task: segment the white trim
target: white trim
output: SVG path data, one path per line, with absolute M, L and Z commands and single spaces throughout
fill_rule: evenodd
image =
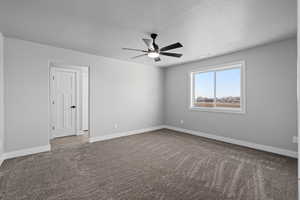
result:
M 1 156 L 0 159 L 0 168 L 1 166 L 4 161 L 4 160 Z
M 89 142 L 92 143 L 94 142 L 108 140 L 121 137 L 128 136 L 132 135 L 139 134 L 152 131 L 159 130 L 165 128 L 165 126 L 153 126 L 155 127 L 151 127 L 142 129 L 134 130 L 123 132 L 111 134 L 101 136 L 93 137 L 89 138 Z
M 78 134 L 76 131 L 75 134 L 71 134 L 66 132 L 61 132 L 58 134 L 54 134 L 56 133 L 52 132 L 52 139 L 57 138 L 65 137 L 70 136 L 77 136 Z
M 76 133 L 77 136 L 84 135 L 86 132 L 84 130 L 81 130 L 77 131 L 77 135 Z
M 225 137 L 215 135 L 207 133 L 191 130 L 177 127 L 171 126 L 167 126 L 167 124 L 164 128 L 172 130 L 189 134 L 197 136 L 199 136 L 215 140 L 224 142 L 238 145 L 255 149 L 273 153 L 290 157 L 295 158 L 297 158 L 298 157 L 298 153 L 294 151 L 279 148 L 265 145 L 259 144 L 254 143 L 236 139 Z
M 199 67 L 188 72 L 189 82 L 190 82 L 189 87 L 190 87 L 188 91 L 190 92 L 188 97 L 189 107 L 188 105 L 189 110 L 194 111 L 215 112 L 231 113 L 238 114 L 245 114 L 246 112 L 246 63 L 243 59 L 242 61 L 238 61 L 216 65 L 203 67 Z M 226 70 L 228 69 L 232 69 L 235 68 L 239 68 L 241 73 L 240 76 L 241 92 L 240 103 L 241 107 L 239 108 L 235 108 L 209 107 L 197 107 L 193 106 L 193 102 L 195 101 L 194 96 L 194 87 L 195 89 L 194 80 L 194 74 L 205 72 L 214 72 L 214 98 L 216 98 L 216 71 Z
M 14 151 L 8 152 L 3 154 L 2 159 L 4 160 L 18 157 L 23 156 L 39 153 L 44 152 L 50 151 L 51 149 L 51 147 L 49 143 L 48 145 L 36 147 L 25 149 Z
M 241 109 L 220 107 L 196 107 L 190 106 L 189 109 L 190 111 L 194 111 L 209 112 L 223 113 L 236 114 L 246 114 L 246 112 Z

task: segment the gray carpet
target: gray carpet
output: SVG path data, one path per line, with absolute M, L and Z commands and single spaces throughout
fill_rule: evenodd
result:
M 10 160 L 4 162 L 0 170 L 0 199 L 7 200 L 102 200 L 217 200 L 295 200 L 297 196 L 297 163 L 294 159 L 223 143 L 185 134 L 166 130 L 161 130 L 112 140 L 77 146 Z

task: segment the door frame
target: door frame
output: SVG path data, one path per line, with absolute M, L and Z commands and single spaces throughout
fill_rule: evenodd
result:
M 53 90 L 52 85 L 52 72 L 53 68 L 72 69 L 70 70 L 76 71 L 76 83 L 77 85 L 81 85 L 81 71 L 83 68 L 87 69 L 88 77 L 88 129 L 88 137 L 90 137 L 90 67 L 89 65 L 85 66 L 81 65 L 73 65 L 61 63 L 62 62 L 49 61 L 49 65 L 48 63 L 49 68 L 48 81 L 49 86 L 48 97 L 48 114 L 49 112 L 48 119 L 49 129 L 48 135 L 49 141 L 54 138 L 52 132 L 52 124 L 53 120 L 52 113 L 52 97 L 51 95 Z M 76 128 L 75 133 L 76 135 L 80 135 L 83 133 L 81 129 L 82 122 L 81 124 L 82 118 L 82 108 L 81 91 L 80 87 L 76 87 L 76 105 L 77 107 L 75 117 Z

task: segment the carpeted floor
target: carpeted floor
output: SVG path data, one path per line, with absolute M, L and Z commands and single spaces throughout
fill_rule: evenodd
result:
M 168 130 L 161 130 L 152 132 L 90 144 L 85 144 L 20 158 L 5 161 L 0 170 L 0 199 L 7 200 L 107 200 L 248 200 L 295 200 L 297 196 L 297 161 L 293 159 L 268 153 L 253 150 Z
M 51 140 L 50 141 L 51 146 L 51 150 L 54 151 L 65 148 L 69 148 L 75 146 L 85 144 L 89 142 L 89 137 L 87 132 L 86 134 L 75 136 L 70 136 L 55 138 Z

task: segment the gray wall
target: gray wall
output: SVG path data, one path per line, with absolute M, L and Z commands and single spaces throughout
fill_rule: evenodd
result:
M 292 137 L 297 135 L 297 100 L 296 96 L 297 72 L 297 43 L 296 38 L 290 39 L 234 53 L 197 62 L 169 67 L 165 71 L 165 100 L 164 104 L 165 108 L 164 121 L 166 125 L 174 126 L 188 129 L 246 141 L 296 151 L 298 146 L 292 143 Z M 188 90 L 189 86 L 188 71 L 193 69 L 235 61 L 246 60 L 246 114 L 234 114 L 196 111 L 192 111 L 188 109 Z M 184 120 L 184 125 L 180 124 L 180 119 Z
M 162 112 L 163 96 L 163 71 L 159 68 L 140 64 L 136 64 L 78 52 L 39 44 L 10 38 L 5 38 L 4 42 L 5 72 L 5 101 L 6 105 L 5 124 L 5 152 L 47 145 L 49 144 L 49 124 L 48 99 L 49 85 L 48 80 L 49 69 L 48 65 L 49 61 L 61 62 L 65 64 L 84 65 L 90 65 L 91 78 L 90 76 L 91 114 L 90 124 L 91 137 L 95 137 L 110 134 L 162 125 L 163 119 Z M 120 124 L 117 129 L 113 128 L 115 123 Z
M 219 57 L 209 59 L 198 62 L 171 67 L 164 69 L 121 61 L 107 58 L 15 39 L 5 38 L 4 43 L 5 100 L 6 107 L 5 120 L 5 151 L 7 152 L 46 145 L 49 143 L 48 110 L 48 94 L 49 90 L 48 77 L 49 70 L 48 61 L 55 61 L 67 64 L 84 65 L 91 65 L 91 136 L 95 137 L 120 132 L 145 128 L 164 124 L 189 129 L 196 130 L 218 135 L 296 151 L 297 145 L 292 143 L 292 136 L 297 135 L 296 104 L 296 39 L 291 39 Z M 247 114 L 212 113 L 208 112 L 192 111 L 188 110 L 188 77 L 187 72 L 192 69 L 205 66 L 225 63 L 240 60 L 246 60 L 246 86 Z M 115 130 L 114 123 L 118 123 L 119 127 Z M 184 125 L 180 124 L 180 119 L 184 119 Z
M 3 58 L 4 60 L 3 49 L 3 41 L 4 39 L 1 33 L 0 34 L 0 163 L 1 161 L 1 157 L 3 153 L 4 143 L 4 65 Z

